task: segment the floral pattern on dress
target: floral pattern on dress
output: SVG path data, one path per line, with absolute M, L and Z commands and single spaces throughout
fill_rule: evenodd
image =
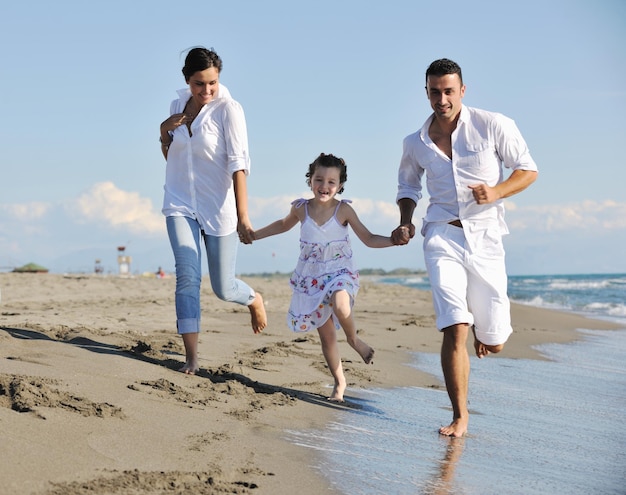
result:
M 340 330 L 340 325 L 333 312 L 333 306 L 331 300 L 334 290 L 326 293 L 323 300 L 313 312 L 306 314 L 295 314 L 290 307 L 287 318 L 288 324 L 293 332 L 303 333 L 311 330 L 315 330 L 321 326 L 327 321 L 329 317 L 332 317 L 336 329 Z M 337 284 L 337 290 L 347 290 L 352 294 L 358 290 L 358 286 L 351 282 L 346 281 Z

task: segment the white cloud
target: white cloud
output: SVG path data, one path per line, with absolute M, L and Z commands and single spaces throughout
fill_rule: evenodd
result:
M 74 200 L 67 202 L 66 211 L 80 223 L 95 223 L 116 228 L 124 228 L 134 234 L 161 234 L 165 228 L 162 214 L 155 210 L 150 199 L 141 197 L 139 193 L 121 190 L 111 182 L 95 183 L 90 189 Z
M 352 204 L 355 210 L 361 219 L 368 218 L 375 218 L 378 220 L 383 220 L 387 223 L 399 223 L 399 211 L 398 207 L 395 203 L 359 198 L 355 198 Z
M 12 216 L 15 220 L 28 222 L 42 218 L 50 209 L 52 205 L 49 203 L 32 201 L 25 203 L 0 205 L 0 212 L 7 216 Z
M 536 230 L 542 232 L 550 232 L 576 230 L 582 232 L 612 231 L 626 229 L 626 204 L 610 200 L 600 202 L 596 201 L 585 200 L 581 202 L 557 205 L 519 206 L 509 201 L 505 202 L 508 211 L 507 222 L 512 230 Z
M 135 192 L 123 191 L 110 182 L 95 184 L 80 196 L 62 201 L 48 202 L 0 203 L 0 269 L 35 261 L 45 265 L 63 257 L 62 270 L 86 265 L 80 254 L 86 252 L 85 257 L 91 260 L 96 252 L 96 257 L 104 257 L 109 251 L 113 253 L 118 245 L 131 243 L 134 249 L 162 249 L 167 246 L 165 222 L 161 213 L 153 207 L 152 201 Z
M 268 198 L 254 197 L 250 196 L 248 201 L 249 211 L 249 215 L 252 221 L 259 224 L 276 220 L 285 216 L 289 213 L 291 206 L 291 202 L 300 197 L 307 197 L 307 193 L 303 193 L 302 196 L 287 195 L 275 196 Z

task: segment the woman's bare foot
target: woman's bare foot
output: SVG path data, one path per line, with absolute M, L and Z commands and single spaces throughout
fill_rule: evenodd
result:
M 248 306 L 251 316 L 251 323 L 254 334 L 261 333 L 267 324 L 267 317 L 265 309 L 264 302 L 262 297 L 260 293 L 255 293 L 255 298 L 253 302 Z
M 439 428 L 439 434 L 451 437 L 460 437 L 464 436 L 467 431 L 468 424 L 469 418 L 457 418 L 448 426 Z
M 373 359 L 375 352 L 373 348 L 363 341 L 361 339 L 357 338 L 353 347 L 362 358 L 365 364 L 373 364 Z
M 196 372 L 199 371 L 199 367 L 196 360 L 188 360 L 183 367 L 182 367 L 177 371 L 190 375 L 195 375 Z
M 198 350 L 199 333 L 195 332 L 196 333 L 185 333 L 181 335 L 185 346 L 185 354 L 186 362 L 184 366 L 179 369 L 179 371 L 186 374 L 193 375 L 199 370 L 198 357 Z
M 345 391 L 346 387 L 346 383 L 344 379 L 341 383 L 336 383 L 333 389 L 333 391 L 331 395 L 328 399 L 329 401 L 336 402 L 344 402 L 343 395 Z

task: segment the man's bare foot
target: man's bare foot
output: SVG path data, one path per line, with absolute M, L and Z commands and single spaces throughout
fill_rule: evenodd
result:
M 489 349 L 477 339 L 475 337 L 474 343 L 475 353 L 476 351 L 476 356 L 480 359 L 489 355 L 490 353 Z
M 474 345 L 476 356 L 480 359 L 487 356 L 492 353 L 499 353 L 503 348 L 505 344 L 491 345 L 487 345 L 480 342 L 476 336 L 475 329 L 472 325 L 472 331 L 474 335 Z
M 195 375 L 196 372 L 199 371 L 199 368 L 196 361 L 187 361 L 184 366 L 179 369 L 178 371 L 189 375 Z
M 365 364 L 373 364 L 373 359 L 375 352 L 375 350 L 362 340 L 357 338 L 355 343 L 354 348 L 357 352 L 362 358 Z
M 499 353 L 503 349 L 504 345 L 502 344 L 497 345 L 493 346 L 489 346 L 482 343 L 476 338 L 474 342 L 474 346 L 476 353 L 477 357 L 480 359 L 487 356 L 492 353 Z
M 257 291 L 254 301 L 248 306 L 251 316 L 251 323 L 254 334 L 261 333 L 267 324 L 267 317 L 266 313 L 263 299 L 261 295 Z
M 346 384 L 345 379 L 344 381 L 340 383 L 336 383 L 333 389 L 333 391 L 331 395 L 328 399 L 329 401 L 336 402 L 344 402 L 343 395 L 345 391 L 346 387 Z
M 439 430 L 439 434 L 451 437 L 463 437 L 467 431 L 468 422 L 468 418 L 457 418 L 448 426 L 441 427 Z

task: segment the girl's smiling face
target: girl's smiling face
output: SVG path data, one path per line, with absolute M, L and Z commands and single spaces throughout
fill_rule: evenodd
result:
M 326 167 L 318 165 L 310 180 L 311 182 L 311 189 L 317 201 L 326 202 L 332 200 L 341 188 L 342 185 L 340 181 L 340 170 L 336 167 Z

